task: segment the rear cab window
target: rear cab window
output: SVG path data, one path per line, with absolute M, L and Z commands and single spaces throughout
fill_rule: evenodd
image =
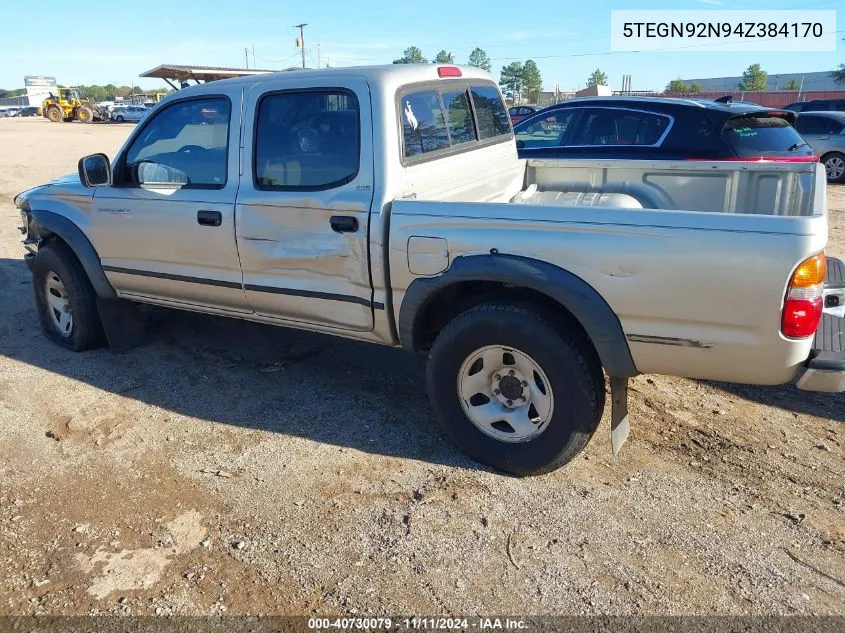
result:
M 512 139 L 512 130 L 507 110 L 497 88 L 492 85 L 478 85 L 461 81 L 434 85 L 410 86 L 399 94 L 399 113 L 401 128 L 402 155 L 404 160 L 413 162 L 469 149 L 483 145 Z
M 812 150 L 786 118 L 770 112 L 762 112 L 731 117 L 725 124 L 721 133 L 722 139 L 730 145 L 739 158 L 809 157 L 813 156 Z

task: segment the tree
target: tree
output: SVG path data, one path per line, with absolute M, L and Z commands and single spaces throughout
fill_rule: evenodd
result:
M 434 63 L 443 64 L 451 64 L 455 62 L 454 54 L 445 50 L 441 50 L 434 59 Z
M 678 78 L 670 81 L 667 85 L 664 92 L 675 93 L 684 93 L 688 91 L 686 83 L 682 79 Z
M 787 90 L 791 90 L 792 91 L 799 90 L 800 87 L 798 82 L 794 79 L 791 79 L 785 86 L 786 91 Z
M 515 103 L 521 100 L 521 96 L 524 84 L 524 67 L 521 61 L 515 61 L 506 66 L 502 67 L 499 84 L 502 88 L 503 92 Z
M 529 59 L 524 63 L 522 72 L 523 84 L 528 100 L 535 103 L 539 100 L 539 95 L 542 90 L 542 80 L 540 71 L 537 65 L 533 60 Z
M 483 49 L 476 47 L 469 56 L 468 60 L 468 64 L 482 69 L 488 72 L 490 72 L 492 68 L 492 64 L 490 59 L 487 54 Z
M 403 51 L 403 57 L 393 61 L 394 64 L 405 64 L 428 63 L 428 60 L 423 55 L 422 51 L 417 46 L 410 46 Z
M 768 81 L 766 72 L 762 70 L 760 64 L 751 64 L 743 74 L 743 78 L 739 85 L 739 89 L 745 91 L 759 91 L 766 90 Z
M 590 76 L 587 81 L 587 87 L 593 87 L 599 85 L 608 85 L 608 80 L 607 75 L 599 69 L 597 68 Z
M 678 78 L 669 82 L 665 88 L 665 92 L 672 93 L 699 93 L 701 90 L 699 85 L 695 83 L 687 85 L 682 79 Z

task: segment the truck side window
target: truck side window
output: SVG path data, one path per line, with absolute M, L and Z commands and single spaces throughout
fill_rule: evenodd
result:
M 404 140 L 404 152 L 405 158 L 450 147 L 449 136 L 439 95 L 435 90 L 407 94 L 401 98 L 401 104 L 402 112 L 401 116 Z
M 230 106 L 228 99 L 221 97 L 214 97 L 176 102 L 166 107 L 152 117 L 131 144 L 126 154 L 123 184 L 157 184 L 198 188 L 222 188 L 227 182 L 227 161 Z
M 472 95 L 472 102 L 475 109 L 478 128 L 478 135 L 481 140 L 502 135 L 507 135 L 511 133 L 511 126 L 510 119 L 505 108 L 498 90 L 492 86 L 472 86 L 470 90 Z
M 254 161 L 254 182 L 259 189 L 280 190 L 316 190 L 337 187 L 352 181 L 358 173 L 360 148 L 359 111 L 358 101 L 352 92 L 314 90 L 310 91 L 277 93 L 264 96 L 259 103 L 255 134 Z

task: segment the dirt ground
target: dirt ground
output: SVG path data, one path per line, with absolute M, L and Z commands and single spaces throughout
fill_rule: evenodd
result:
M 583 455 L 567 467 L 547 476 L 520 480 L 496 474 L 464 458 L 438 433 L 424 394 L 424 359 L 389 349 L 267 326 L 171 311 L 155 312 L 147 345 L 120 355 L 104 349 L 77 355 L 58 348 L 40 335 L 11 196 L 23 189 L 75 170 L 78 156 L 99 150 L 114 155 L 132 125 L 51 124 L 41 119 L 0 119 L 0 614 L 589 614 L 845 614 L 845 395 L 804 394 L 792 386 L 758 388 L 644 375 L 633 380 L 632 435 L 618 459 L 610 457 L 608 416 Z M 831 254 L 845 257 L 845 186 L 829 189 Z

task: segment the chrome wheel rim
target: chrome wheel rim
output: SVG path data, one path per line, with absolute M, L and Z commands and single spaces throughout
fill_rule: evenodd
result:
M 836 180 L 842 177 L 845 172 L 845 159 L 835 156 L 827 159 L 825 162 L 826 173 L 828 180 Z
M 533 440 L 545 431 L 554 411 L 554 397 L 549 379 L 539 364 L 527 354 L 511 347 L 494 345 L 481 348 L 468 355 L 460 367 L 457 388 L 462 408 L 469 419 L 481 432 L 500 441 L 514 443 Z
M 73 318 L 69 295 L 66 290 L 65 286 L 58 274 L 53 271 L 48 271 L 45 282 L 45 295 L 47 308 L 57 332 L 62 336 L 68 338 L 72 335 L 73 329 Z

